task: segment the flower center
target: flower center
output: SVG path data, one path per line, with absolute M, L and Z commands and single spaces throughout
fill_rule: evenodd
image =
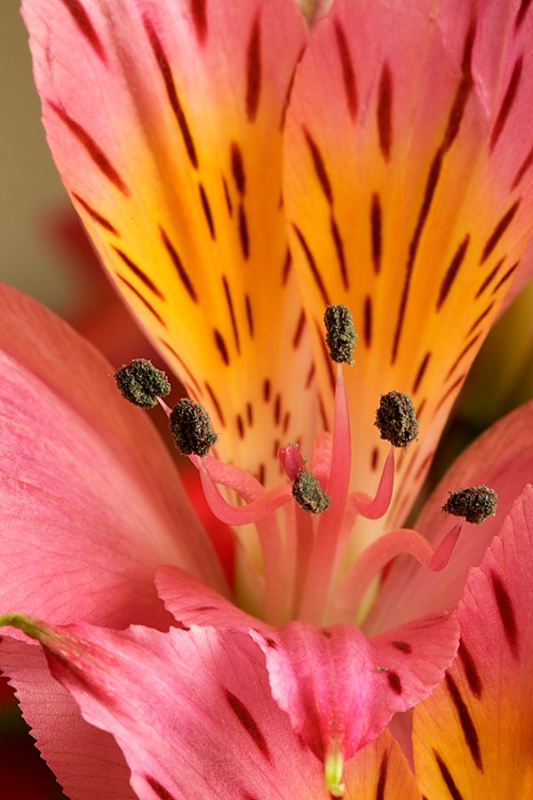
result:
M 391 450 L 385 462 L 375 497 L 350 490 L 351 448 L 349 408 L 343 376 L 343 363 L 352 364 L 356 337 L 350 312 L 345 306 L 329 306 L 325 314 L 326 340 L 337 369 L 333 433 L 318 433 L 309 466 L 297 445 L 289 444 L 277 452 L 288 481 L 267 491 L 255 477 L 233 465 L 225 464 L 207 453 L 216 440 L 204 408 L 185 397 L 171 410 L 159 396 L 168 390 L 168 383 L 150 363 L 140 359 L 117 372 L 117 382 L 126 399 L 147 407 L 158 402 L 167 414 L 177 446 L 197 468 L 208 505 L 216 518 L 234 528 L 237 536 L 235 598 L 244 609 L 276 626 L 300 618 L 322 626 L 341 621 L 359 622 L 369 592 L 389 562 L 400 554 L 409 554 L 430 570 L 441 570 L 447 564 L 463 525 L 455 525 L 436 548 L 414 530 L 402 529 L 386 533 L 369 545 L 355 560 L 349 555 L 362 549 L 349 547 L 358 515 L 372 521 L 383 517 L 390 507 L 394 481 L 394 447 L 405 448 L 419 433 L 411 398 L 395 390 L 383 396 L 375 418 L 381 437 L 391 442 Z M 442 509 L 476 524 L 495 512 L 496 494 L 484 486 L 453 493 Z M 260 569 L 249 561 L 250 541 L 255 537 L 260 555 Z

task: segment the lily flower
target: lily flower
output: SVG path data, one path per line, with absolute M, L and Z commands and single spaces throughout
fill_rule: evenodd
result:
M 338 0 L 315 17 L 311 32 L 293 0 L 24 0 L 47 137 L 63 180 L 113 282 L 190 394 L 168 412 L 178 442 L 198 470 L 210 510 L 233 530 L 235 570 L 229 581 L 182 488 L 171 460 L 140 410 L 127 406 L 110 381 L 111 368 L 79 337 L 34 303 L 5 288 L 0 294 L 4 478 L 0 597 L 6 634 L 0 654 L 42 753 L 72 798 L 293 797 L 468 797 L 469 786 L 504 787 L 498 771 L 511 746 L 486 733 L 495 716 L 530 737 L 528 713 L 516 725 L 516 696 L 530 696 L 528 625 L 531 489 L 522 490 L 532 470 L 527 407 L 495 428 L 456 465 L 421 513 L 416 531 L 402 526 L 420 488 L 444 423 L 478 349 L 511 288 L 533 229 L 530 2 L 391 3 Z M 523 786 L 528 786 L 529 755 L 521 751 Z M 354 332 L 348 308 L 360 333 L 353 366 Z M 441 506 L 467 520 L 453 525 Z M 164 407 L 163 389 L 147 399 Z

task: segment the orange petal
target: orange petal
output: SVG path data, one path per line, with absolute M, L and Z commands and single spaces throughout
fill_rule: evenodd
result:
M 381 393 L 394 389 L 413 395 L 421 425 L 420 444 L 412 446 L 399 468 L 403 486 L 392 514 L 395 520 L 404 516 L 427 469 L 437 439 L 470 364 L 497 313 L 533 229 L 532 135 L 530 110 L 533 98 L 531 35 L 533 15 L 524 1 L 517 16 L 517 4 L 500 1 L 441 0 L 428 6 L 426 0 L 403 2 L 337 0 L 329 16 L 319 22 L 296 76 L 287 123 L 285 162 L 285 194 L 292 248 L 313 330 L 319 326 L 324 307 L 329 301 L 349 305 L 361 337 L 348 390 L 354 409 L 353 442 L 359 456 L 353 473 L 356 487 L 371 492 L 387 452 L 373 431 L 373 416 Z M 329 402 L 329 369 L 319 354 L 321 387 Z
M 281 136 L 286 103 L 295 65 L 308 37 L 305 23 L 293 0 L 232 0 L 231 4 L 208 0 L 26 0 L 23 11 L 30 30 L 36 80 L 43 102 L 43 118 L 54 157 L 73 200 L 115 284 L 192 396 L 209 409 L 215 427 L 221 434 L 219 452 L 256 471 L 272 466 L 275 440 L 292 441 L 306 434 L 313 408 L 312 363 L 301 305 L 290 266 L 281 198 Z
M 389 732 L 385 731 L 376 740 L 361 751 L 346 764 L 343 779 L 346 785 L 346 793 L 343 800 L 403 800 L 421 800 L 421 796 L 417 788 L 411 771 L 399 745 Z
M 504 523 L 500 536 L 496 537 L 479 567 L 472 570 L 459 610 L 462 638 L 459 655 L 441 687 L 430 698 L 415 709 L 413 725 L 415 764 L 421 790 L 428 800 L 439 800 L 449 796 L 456 800 L 489 797 L 493 800 L 530 800 L 533 791 L 533 630 L 531 626 L 533 553 L 533 489 L 529 486 L 523 492 Z

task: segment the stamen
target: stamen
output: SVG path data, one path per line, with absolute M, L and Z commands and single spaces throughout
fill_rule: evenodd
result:
M 208 414 L 202 406 L 187 398 L 181 398 L 174 407 L 170 415 L 170 428 L 177 447 L 182 455 L 196 455 L 201 457 L 206 456 L 211 446 L 216 443 L 218 437 L 212 429 Z
M 351 440 L 348 405 L 342 371 L 340 363 L 337 368 L 334 421 L 331 458 L 331 466 L 326 489 L 331 498 L 331 505 L 328 511 L 320 517 L 299 611 L 299 617 L 319 624 L 327 614 L 330 592 L 342 555 L 348 533 L 343 525 L 349 488 L 351 457 Z
M 158 398 L 167 396 L 172 389 L 165 373 L 157 368 L 147 359 L 135 359 L 128 365 L 123 365 L 115 374 L 116 383 L 123 397 L 131 403 L 144 408 L 151 408 L 155 406 Z
M 455 492 L 451 492 L 448 500 L 442 508 L 444 512 L 457 516 L 463 517 L 468 523 L 479 524 L 489 517 L 495 515 L 497 504 L 497 495 L 494 490 L 484 485 L 480 485 L 474 487 L 464 488 Z
M 330 352 L 330 357 L 334 362 L 341 363 L 354 364 L 353 353 L 356 341 L 358 337 L 353 323 L 353 319 L 350 310 L 344 305 L 331 305 L 326 308 L 324 316 L 324 321 L 326 328 L 326 342 Z
M 318 478 L 322 485 L 327 485 L 331 470 L 332 448 L 332 435 L 328 432 L 321 432 L 315 436 L 311 468 L 312 473 Z
M 428 569 L 434 572 L 441 571 L 448 563 L 461 531 L 461 524 L 457 524 L 448 533 L 435 550 L 431 544 L 424 536 L 411 529 L 400 529 L 384 535 L 371 544 L 360 556 L 339 588 L 335 602 L 337 609 L 349 609 L 351 619 L 355 617 L 367 592 L 374 580 L 393 559 L 400 555 L 410 555 Z
M 396 390 L 381 396 L 380 405 L 377 411 L 375 424 L 381 433 L 381 438 L 391 442 L 394 447 L 404 448 L 418 436 L 419 428 L 413 403 L 409 396 Z
M 201 459 L 193 455 L 191 461 L 199 471 L 205 498 L 208 505 L 215 517 L 226 524 L 238 526 L 259 522 L 289 501 L 291 496 L 291 487 L 287 485 L 278 486 L 262 494 L 258 497 L 245 505 L 240 507 L 233 506 L 224 499 L 219 491 L 211 474 L 214 462 L 210 461 L 207 466 Z M 217 482 L 224 484 L 223 473 L 227 465 L 220 465 L 219 473 L 216 477 Z
M 331 501 L 331 499 L 322 488 L 317 478 L 310 472 L 303 470 L 298 473 L 293 483 L 292 490 L 292 496 L 302 509 L 313 514 L 320 514 L 328 509 Z

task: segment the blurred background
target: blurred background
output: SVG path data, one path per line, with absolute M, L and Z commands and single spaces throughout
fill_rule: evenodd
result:
M 2 45 L 0 49 L 0 212 L 0 276 L 3 281 L 10 283 L 39 298 L 59 312 L 68 307 L 74 288 L 74 277 L 66 274 L 52 250 L 42 246 L 49 215 L 68 207 L 68 201 L 48 151 L 40 122 L 39 100 L 32 80 L 31 65 L 27 42 L 27 35 L 20 16 L 18 0 L 3 0 L 0 4 L 0 30 L 2 34 Z
M 143 343 L 99 268 L 57 175 L 47 148 L 40 120 L 39 100 L 33 84 L 26 32 L 20 17 L 18 0 L 0 0 L 0 30 L 3 36 L 0 57 L 0 280 L 15 286 L 38 299 L 68 320 L 102 350 L 116 366 L 135 355 L 150 356 L 149 346 Z M 496 418 L 533 396 L 533 289 L 529 288 L 510 309 L 493 331 L 475 366 L 438 452 L 430 481 L 434 483 L 457 453 Z M 0 795 L 3 800 L 58 800 L 64 796 L 34 748 L 5 680 L 0 679 L 0 772 L 2 776 Z

